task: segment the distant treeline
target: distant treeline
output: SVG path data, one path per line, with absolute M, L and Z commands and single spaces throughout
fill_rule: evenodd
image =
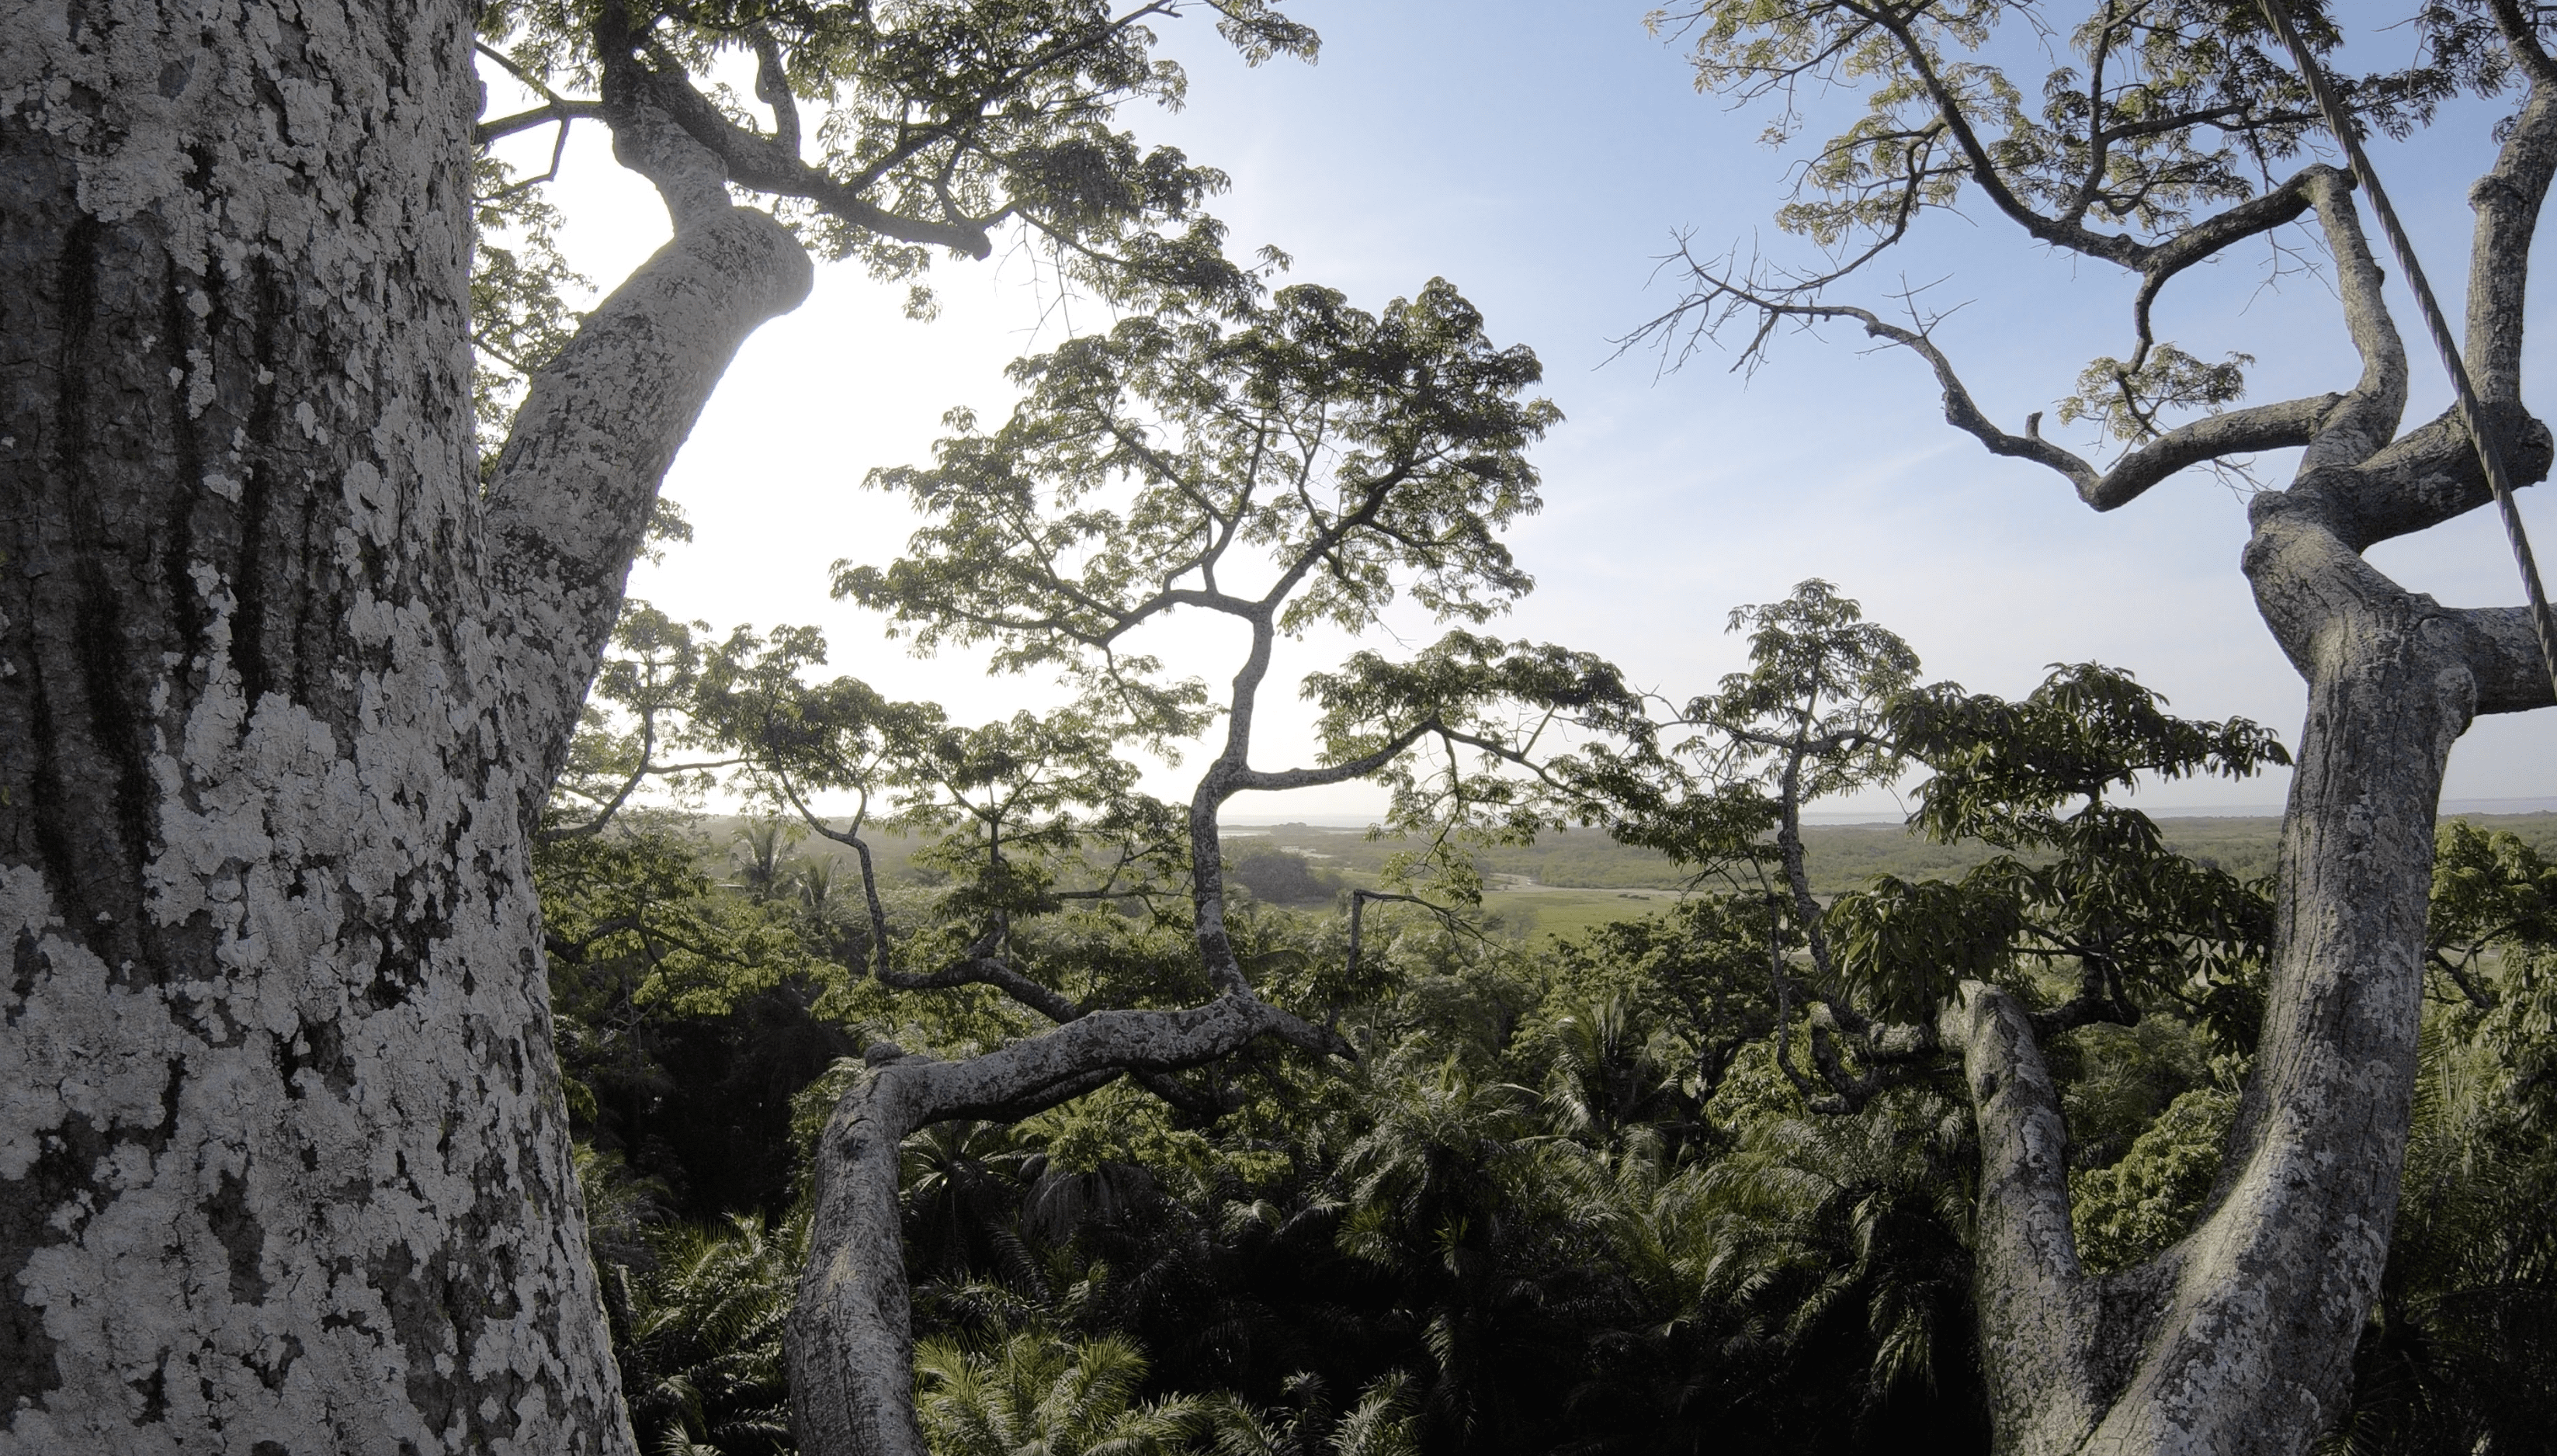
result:
M 1548 835 L 1530 846 L 1495 846 L 1477 853 L 1485 876 L 1514 875 L 1547 886 L 1597 889 L 1676 889 L 1685 883 L 1679 867 L 1657 852 L 1618 844 L 1601 830 L 1586 829 Z M 1939 846 L 1897 825 L 1807 826 L 1804 834 L 1814 888 L 1824 895 L 1856 887 L 1879 873 L 1907 878 L 1957 875 L 1996 853 L 1977 841 Z M 1373 876 L 1403 845 L 1394 839 L 1371 839 L 1355 828 L 1285 824 L 1227 828 L 1226 854 L 1235 860 L 1278 850 L 1301 857 L 1314 869 Z M 2272 817 L 2195 817 L 2158 820 L 2168 848 L 2246 879 L 2272 873 L 2281 821 Z M 2454 816 L 2485 830 L 2509 832 L 2545 854 L 2557 854 L 2557 813 Z M 925 877 L 908 861 L 915 841 L 880 831 L 870 836 L 881 876 L 892 881 Z M 725 844 L 742 820 L 713 816 L 699 826 L 713 843 Z M 814 840 L 799 847 L 801 855 L 850 857 L 850 852 Z

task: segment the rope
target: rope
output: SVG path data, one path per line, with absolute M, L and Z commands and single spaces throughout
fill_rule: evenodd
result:
M 2515 501 L 2514 488 L 2499 445 L 2489 428 L 2461 351 L 2406 235 L 2331 82 L 2294 26 L 2283 0 L 2259 0 L 2261 8 L 2292 56 L 2310 87 L 2326 123 L 2346 153 L 2359 189 L 2365 194 L 2414 295 L 2454 390 L 2460 415 L 2494 495 L 2523 583 L 2531 620 L 2553 691 L 2557 691 L 2557 615 L 2553 617 Z

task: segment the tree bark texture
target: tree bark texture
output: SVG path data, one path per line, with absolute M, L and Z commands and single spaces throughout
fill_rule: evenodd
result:
M 489 524 L 472 454 L 469 353 L 471 9 L 459 0 L 366 4 L 330 0 L 7 0 L 0 4 L 0 1452 L 622 1452 L 632 1450 L 588 1253 L 556 1071 L 525 827 L 562 750 L 660 472 L 739 338 L 806 290 L 805 256 L 722 254 L 689 224 L 533 391 L 552 406 L 517 452 L 569 463 L 505 476 L 505 508 L 544 521 L 542 549 Z M 609 450 L 574 434 L 609 431 L 613 389 L 631 433 Z
M 2150 1263 L 2098 1278 L 2080 1267 L 2068 1211 L 2066 1140 L 2057 1096 L 2021 1008 L 2005 992 L 1970 984 L 1945 1025 L 1946 1040 L 1962 1049 L 1983 1137 L 1980 1219 L 1982 1350 L 2002 1453 L 2289 1453 L 2331 1427 L 2351 1396 L 2351 1354 L 2377 1290 L 2395 1211 L 2416 1068 L 2425 904 L 2441 771 L 2476 699 L 2469 677 L 2427 649 L 2420 607 L 2395 620 L 2346 620 L 2332 631 L 2331 657 L 2315 677 L 2281 849 L 2276 947 L 2265 1027 L 2211 1213 L 2187 1239 Z
M 2141 1266 L 2096 1278 L 2082 1268 L 2071 1231 L 2061 1105 L 2022 1010 L 2004 991 L 1966 984 L 1940 1030 L 1962 1054 L 1982 1132 L 1979 1245 L 1982 1353 L 2002 1454 L 2294 1456 L 2331 1429 L 2349 1406 L 2354 1349 L 2378 1289 L 2395 1213 L 2417 1066 L 2425 923 L 2439 795 L 2450 750 L 2477 714 L 2549 707 L 2551 690 L 2520 609 L 2452 609 L 2398 587 L 2361 557 L 2371 543 L 2431 527 L 2487 503 L 2487 487 L 2467 433 L 2449 416 L 2399 435 L 2408 369 L 2344 179 L 2324 171 L 2305 183 L 2327 237 L 2363 376 L 2350 393 L 2324 397 L 2292 485 L 2256 496 L 2242 564 L 2264 620 L 2309 687 L 2281 845 L 2267 1010 L 2252 1072 L 2206 1216 L 2183 1241 Z M 2506 146 L 2506 162 L 2545 181 L 2557 119 L 2536 98 Z M 2511 257 L 2529 222 L 2482 191 L 2480 256 Z M 2548 471 L 2548 432 L 2514 411 L 2504 415 L 2505 449 L 2529 480 Z M 2509 400 L 2515 353 L 2481 378 L 2490 400 Z

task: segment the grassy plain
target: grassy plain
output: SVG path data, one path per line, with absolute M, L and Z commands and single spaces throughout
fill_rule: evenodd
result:
M 1687 883 L 1682 871 L 1663 855 L 1618 844 L 1600 832 L 1584 830 L 1548 837 L 1530 847 L 1501 847 L 1484 852 L 1479 861 L 1490 884 L 1484 909 L 1510 931 L 1544 939 L 1650 912 L 1675 899 Z M 1815 891 L 1824 896 L 1861 885 L 1877 873 L 1915 878 L 1957 875 L 1997 853 L 1979 842 L 1935 845 L 1896 823 L 1805 827 L 1807 861 Z M 1229 859 L 1268 849 L 1296 854 L 1350 885 L 1371 881 L 1399 844 L 1368 839 L 1358 830 L 1300 825 L 1228 829 Z M 2157 821 L 2169 847 L 2245 878 L 2269 875 L 2273 868 L 2281 821 L 2270 817 L 2172 817 Z M 2557 854 L 2557 814 L 2464 816 L 2481 828 L 2512 832 L 2544 853 Z
M 1532 846 L 1495 848 L 1482 853 L 1479 861 L 1487 881 L 1485 911 L 1501 930 L 1539 940 L 1663 910 L 1689 887 L 1682 872 L 1663 855 L 1621 845 L 1597 830 L 1551 835 Z M 1828 896 L 1885 873 L 1909 878 L 1957 875 L 1996 853 L 1977 843 L 1932 844 L 1897 823 L 1806 827 L 1807 861 L 1816 892 Z M 1404 845 L 1351 828 L 1287 824 L 1226 828 L 1226 854 L 1231 862 L 1277 852 L 1299 858 L 1314 871 L 1311 884 L 1288 902 L 1312 908 L 1348 888 L 1376 883 L 1388 858 Z M 2280 821 L 2267 817 L 2175 817 L 2157 821 L 2170 847 L 2245 878 L 2267 875 L 2273 866 Z M 2557 814 L 2464 816 L 2482 828 L 2512 832 L 2545 854 L 2557 855 Z M 889 833 L 870 836 L 881 876 L 891 881 L 918 877 L 910 859 L 915 842 Z M 714 816 L 698 823 L 706 838 L 726 852 L 735 846 L 744 821 Z M 849 852 L 812 838 L 792 847 L 800 857 L 843 858 L 842 872 L 852 871 Z

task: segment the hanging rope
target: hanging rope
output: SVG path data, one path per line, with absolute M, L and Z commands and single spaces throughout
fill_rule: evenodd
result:
M 2461 351 L 2406 235 L 2332 84 L 2294 26 L 2283 0 L 2259 0 L 2264 13 L 2294 58 L 2315 98 L 2328 127 L 2346 153 L 2359 189 L 2365 194 L 2412 291 L 2452 384 L 2461 418 L 2494 495 L 2523 583 L 2530 615 L 2552 690 L 2557 692 L 2557 617 L 2553 617 L 2526 536 L 2502 451 L 2487 424 Z

